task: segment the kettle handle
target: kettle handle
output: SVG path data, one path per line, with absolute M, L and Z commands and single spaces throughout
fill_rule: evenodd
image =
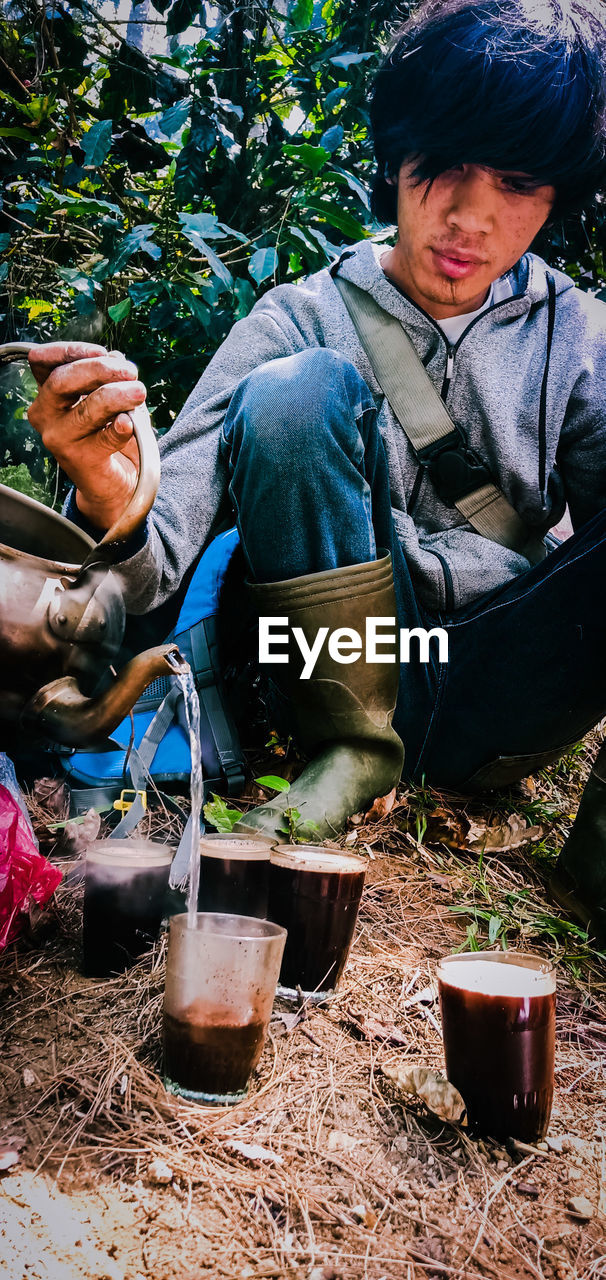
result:
M 126 540 L 143 523 L 155 500 L 160 480 L 160 459 L 157 441 L 146 405 L 142 404 L 129 412 L 133 425 L 133 431 L 139 454 L 139 471 L 136 486 L 122 515 L 118 518 L 96 546 L 95 553 L 102 547 Z M 26 360 L 30 351 L 35 344 L 30 342 L 16 342 L 0 345 L 0 363 Z
M 97 549 L 116 543 L 126 541 L 137 528 L 143 523 L 155 500 L 160 480 L 160 457 L 156 437 L 146 405 L 142 404 L 129 412 L 133 427 L 133 432 L 139 455 L 139 468 L 136 486 L 123 512 L 106 533 L 97 545 Z

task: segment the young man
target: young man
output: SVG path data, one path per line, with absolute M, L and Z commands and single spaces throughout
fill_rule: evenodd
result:
M 163 482 L 145 534 L 122 564 L 128 608 L 142 614 L 167 598 L 230 509 L 235 512 L 258 616 L 287 618 L 308 646 L 338 628 L 340 648 L 323 643 L 310 680 L 300 680 L 294 656 L 271 667 L 275 694 L 284 702 L 289 722 L 311 760 L 287 797 L 323 837 L 340 829 L 349 815 L 390 790 L 404 773 L 440 786 L 471 787 L 520 778 L 580 737 L 606 713 L 606 608 L 601 588 L 606 561 L 606 309 L 528 250 L 545 221 L 589 201 L 605 175 L 604 33 L 582 0 L 487 0 L 480 4 L 447 0 L 424 6 L 406 27 L 376 81 L 371 109 L 378 166 L 374 197 L 376 215 L 399 226 L 393 249 L 366 241 L 344 252 L 332 269 L 270 291 L 234 329 L 210 364 L 163 445 Z M 133 367 L 92 347 L 52 345 L 31 358 L 41 389 L 29 416 L 78 488 L 74 508 L 95 529 L 107 527 L 125 504 L 136 474 L 127 411 L 145 397 Z M 384 395 L 337 285 L 348 282 L 402 326 L 454 422 L 449 480 L 433 451 L 413 446 Z M 447 664 L 432 646 L 427 662 L 352 661 L 346 643 L 370 618 L 396 618 L 403 629 L 445 627 L 450 645 Z M 484 536 L 455 502 L 476 494 L 478 483 L 494 485 L 516 528 L 516 537 Z M 599 879 L 567 869 L 577 911 L 606 898 L 606 843 Z M 542 538 L 560 519 L 568 502 L 575 536 L 543 559 Z M 285 797 L 246 815 L 247 826 L 275 833 Z

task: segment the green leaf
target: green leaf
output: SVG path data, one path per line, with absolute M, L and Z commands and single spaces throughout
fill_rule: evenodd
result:
M 161 257 L 161 248 L 151 240 L 151 236 L 158 229 L 156 224 L 139 224 L 122 240 L 116 253 L 110 263 L 110 274 L 116 274 L 121 271 L 135 253 L 145 251 L 152 259 L 157 260 Z
M 230 832 L 237 821 L 242 818 L 242 813 L 238 810 L 229 808 L 221 797 L 213 793 L 210 801 L 205 804 L 203 809 L 204 815 L 208 822 L 212 824 L 218 832 Z
M 287 780 L 275 775 L 268 775 L 254 779 L 259 786 L 268 787 L 279 792 L 289 792 L 291 784 Z
M 327 93 L 325 101 L 325 105 L 330 111 L 338 103 L 349 94 L 351 86 L 349 85 L 341 85 Z
M 118 205 L 99 199 L 91 199 L 81 196 L 74 196 L 44 188 L 44 194 L 48 199 L 65 208 L 68 216 L 78 217 L 83 216 L 96 216 L 103 217 L 108 214 L 114 215 L 123 220 L 123 215 Z M 32 207 L 37 209 L 37 204 Z
M 181 221 L 183 233 L 197 249 L 205 255 L 212 270 L 222 283 L 231 288 L 233 284 L 233 279 L 230 272 L 206 242 L 200 233 L 196 224 L 197 219 L 209 215 L 193 215 L 179 214 L 179 220 Z
M 320 145 L 331 154 L 338 149 L 342 142 L 344 137 L 344 130 L 342 126 L 338 125 L 332 126 L 323 133 L 320 140 Z
M 237 305 L 235 313 L 235 318 L 240 319 L 246 316 L 255 304 L 256 296 L 254 289 L 248 280 L 238 277 L 234 280 L 234 292 L 237 299 Z
M 208 179 L 206 162 L 204 154 L 192 143 L 188 143 L 180 152 L 177 158 L 175 170 L 174 187 L 177 202 L 187 204 L 197 201 L 199 194 L 204 188 Z
M 9 263 L 5 261 L 0 264 L 0 282 L 4 281 L 7 277 L 9 272 Z
M 288 15 L 289 21 L 296 30 L 306 30 L 310 27 L 313 16 L 314 4 L 313 0 L 295 0 L 295 3 L 290 6 Z
M 189 97 L 180 101 L 173 106 L 169 108 L 159 117 L 158 124 L 163 134 L 169 138 L 178 133 L 185 124 L 189 116 L 191 107 L 191 100 Z
M 178 317 L 178 308 L 175 302 L 166 298 L 155 303 L 152 307 L 149 313 L 148 320 L 149 328 L 154 331 L 162 331 L 170 328 Z
M 84 152 L 84 167 L 98 168 L 106 158 L 111 148 L 112 142 L 112 120 L 102 120 L 94 123 L 81 140 L 81 145 Z
M 10 233 L 0 233 L 0 252 L 3 252 L 7 249 L 10 242 Z
M 23 309 L 28 311 L 28 321 L 34 320 L 43 315 L 52 314 L 55 310 L 54 304 L 45 300 L 26 298 L 23 302 L 18 304 L 19 309 Z
M 204 300 L 198 295 L 193 292 L 191 288 L 179 282 L 171 282 L 169 289 L 171 294 L 182 302 L 189 310 L 199 323 L 206 327 L 210 321 L 212 313 L 210 308 Z
M 0 128 L 0 137 L 12 137 L 32 143 L 34 143 L 38 141 L 36 133 L 32 129 L 28 130 L 15 127 Z
M 362 183 L 356 176 L 337 166 L 332 166 L 330 170 L 325 176 L 325 180 L 328 182 L 332 180 L 342 185 L 347 185 L 351 191 L 355 193 L 367 210 L 370 210 L 370 200 L 368 192 Z
M 499 933 L 502 923 L 501 917 L 497 915 L 491 915 L 489 922 L 488 935 L 488 940 L 490 944 L 494 944 Z
M 349 213 L 334 202 L 325 202 L 318 198 L 312 198 L 308 197 L 305 202 L 305 207 L 309 210 L 314 210 L 319 214 L 332 226 L 355 241 L 365 238 L 368 233 L 365 227 Z
M 130 312 L 132 304 L 131 297 L 127 297 L 120 302 L 108 308 L 108 315 L 116 324 L 126 318 Z
M 181 33 L 194 23 L 195 19 L 200 16 L 204 22 L 204 8 L 202 0 L 175 0 L 168 14 L 166 25 L 166 30 L 168 37 Z
M 258 249 L 251 257 L 248 265 L 248 269 L 250 274 L 257 284 L 261 284 L 264 280 L 273 275 L 278 263 L 278 257 L 274 247 Z
M 362 63 L 376 56 L 375 50 L 361 53 L 348 52 L 341 55 L 334 56 L 329 59 L 330 63 L 345 70 L 349 69 L 350 66 Z
M 148 280 L 140 282 L 135 282 L 129 285 L 128 292 L 136 308 L 145 302 L 158 296 L 164 289 L 164 282 L 155 280 Z
M 330 157 L 330 152 L 322 146 L 314 146 L 307 143 L 293 145 L 285 145 L 283 148 L 284 154 L 295 159 L 298 159 L 301 164 L 310 169 L 315 177 Z
M 179 214 L 179 218 L 182 224 L 184 232 L 193 244 L 197 243 L 193 238 L 194 234 L 202 239 L 225 238 L 230 229 L 219 223 L 217 215 L 202 212 L 194 215 L 186 214 Z

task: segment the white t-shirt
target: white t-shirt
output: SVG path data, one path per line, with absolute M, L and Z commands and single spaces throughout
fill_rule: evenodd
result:
M 493 282 L 486 299 L 481 307 L 472 312 L 468 312 L 441 319 L 436 320 L 450 346 L 454 346 L 471 322 L 485 310 L 496 303 L 505 300 L 513 295 L 513 290 L 509 278 L 505 276 Z

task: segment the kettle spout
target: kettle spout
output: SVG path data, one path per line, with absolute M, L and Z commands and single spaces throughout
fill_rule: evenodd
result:
M 136 656 L 118 673 L 114 683 L 105 691 L 96 697 L 88 698 L 81 693 L 74 677 L 62 677 L 47 684 L 32 698 L 22 712 L 21 723 L 24 728 L 60 744 L 72 747 L 86 748 L 109 736 L 131 709 L 147 685 L 153 680 L 163 676 L 184 674 L 191 670 L 175 644 L 157 646 Z

